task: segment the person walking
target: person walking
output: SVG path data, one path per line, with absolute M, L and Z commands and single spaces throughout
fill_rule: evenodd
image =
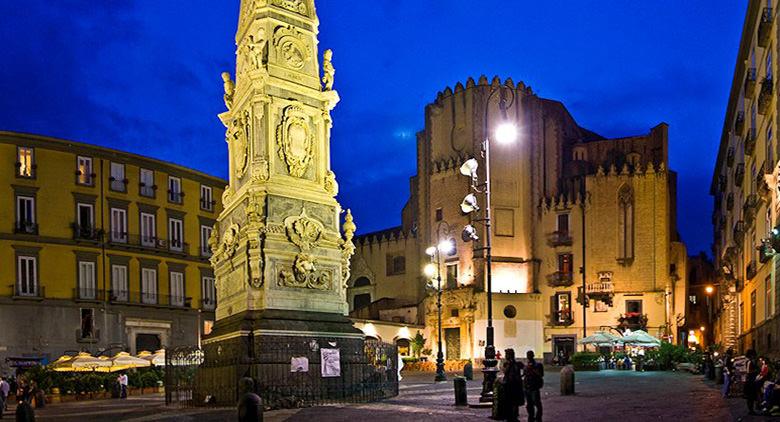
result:
M 514 349 L 505 349 L 505 360 L 503 364 L 504 379 L 504 397 L 506 401 L 507 417 L 507 421 L 518 422 L 519 412 L 519 407 L 524 404 L 524 392 L 522 375 L 523 363 L 516 360 Z
M 4 378 L 0 377 L 0 419 L 2 419 L 4 411 L 7 409 L 7 404 L 8 397 L 10 390 L 10 385 Z
M 536 359 L 533 351 L 529 350 L 526 355 L 528 361 L 523 371 L 524 385 L 525 389 L 526 407 L 529 422 L 542 421 L 542 411 L 541 395 L 540 391 L 543 385 L 544 370 L 542 364 L 534 360 Z
M 723 370 L 724 382 L 722 390 L 722 394 L 724 398 L 727 398 L 729 394 L 732 381 L 734 376 L 733 357 L 733 348 L 728 348 L 723 359 Z
M 127 374 L 123 372 L 118 376 L 117 381 L 119 385 L 120 389 L 120 398 L 122 399 L 126 399 L 127 397 L 128 385 L 128 378 Z
M 755 415 L 755 403 L 758 393 L 757 379 L 759 374 L 759 366 L 756 350 L 750 349 L 746 351 L 745 356 L 747 359 L 746 374 L 743 392 L 743 395 L 746 400 L 747 407 L 750 415 Z

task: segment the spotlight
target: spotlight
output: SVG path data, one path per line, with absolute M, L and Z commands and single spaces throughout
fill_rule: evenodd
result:
M 435 246 L 431 246 L 427 248 L 426 247 L 425 254 L 432 257 L 435 256 L 437 250 Z
M 473 226 L 469 224 L 464 227 L 462 234 L 462 238 L 464 242 L 476 241 L 479 240 L 479 236 L 477 235 L 477 231 Z
M 460 169 L 460 173 L 465 176 L 473 178 L 471 179 L 476 178 L 476 174 L 478 167 L 478 161 L 474 158 L 470 158 L 461 165 Z
M 504 144 L 512 143 L 516 140 L 517 136 L 517 128 L 514 124 L 510 123 L 503 123 L 496 128 L 495 135 L 496 139 L 499 143 Z
M 433 278 L 436 272 L 436 267 L 434 264 L 430 263 L 424 266 L 423 272 L 427 278 Z
M 460 206 L 463 213 L 468 214 L 480 210 L 478 205 L 476 196 L 472 193 L 469 193 L 463 200 Z
M 714 287 L 712 286 L 706 286 L 705 288 L 705 292 L 708 294 L 712 294 L 714 290 Z
M 455 250 L 455 248 L 454 241 L 449 239 L 448 240 L 444 240 L 439 243 L 438 248 L 439 252 L 440 252 L 446 255 L 452 255 Z

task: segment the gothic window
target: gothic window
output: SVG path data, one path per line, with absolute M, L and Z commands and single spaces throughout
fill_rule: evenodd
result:
M 618 196 L 618 260 L 622 263 L 628 263 L 634 258 L 634 201 L 632 189 L 628 186 L 624 185 L 619 191 Z

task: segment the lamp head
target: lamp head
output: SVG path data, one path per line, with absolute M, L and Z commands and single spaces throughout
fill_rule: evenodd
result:
M 479 236 L 478 236 L 476 228 L 473 225 L 469 224 L 464 227 L 462 234 L 462 238 L 464 242 L 476 241 L 479 240 Z
M 439 252 L 445 255 L 452 255 L 455 251 L 456 247 L 455 249 L 454 239 L 445 239 L 447 240 L 443 240 L 438 244 L 438 248 Z
M 467 214 L 480 210 L 478 205 L 476 196 L 472 193 L 469 193 L 463 200 L 460 206 L 463 213 Z
M 434 264 L 430 263 L 426 265 L 425 265 L 423 269 L 423 272 L 426 277 L 430 279 L 434 277 L 436 273 L 436 267 Z
M 496 127 L 495 136 L 496 141 L 502 144 L 507 144 L 514 143 L 517 138 L 517 127 L 513 123 L 505 122 Z
M 708 294 L 712 294 L 714 291 L 714 287 L 712 286 L 706 286 L 705 288 L 705 292 Z
M 435 246 L 431 246 L 427 248 L 426 247 L 425 254 L 432 257 L 435 256 L 437 249 Z
M 465 176 L 473 178 L 476 178 L 476 174 L 478 167 L 478 161 L 474 158 L 470 158 L 463 163 L 460 168 L 460 173 Z

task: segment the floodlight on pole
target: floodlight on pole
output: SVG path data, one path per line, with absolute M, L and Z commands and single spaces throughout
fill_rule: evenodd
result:
M 463 200 L 460 206 L 461 210 L 464 214 L 468 214 L 479 210 L 479 208 L 476 196 L 472 193 L 469 193 Z
M 436 254 L 437 250 L 438 249 L 434 246 L 429 246 L 431 247 L 426 248 L 425 252 L 428 256 L 432 257 Z
M 470 158 L 463 163 L 460 168 L 460 173 L 465 176 L 472 178 L 475 178 L 477 174 L 478 164 L 477 160 L 474 158 Z
M 451 255 L 455 250 L 455 246 L 453 241 L 449 239 L 446 239 L 441 241 L 438 245 L 438 251 L 443 254 L 446 255 Z
M 495 133 L 495 137 L 496 141 L 502 144 L 507 144 L 515 142 L 517 138 L 517 128 L 513 123 L 506 122 L 499 125 L 496 129 Z
M 479 236 L 478 236 L 476 228 L 473 225 L 469 224 L 464 227 L 462 234 L 462 238 L 464 242 L 476 241 L 479 240 Z
M 436 266 L 432 263 L 427 263 L 429 264 L 425 265 L 423 271 L 426 277 L 431 278 L 433 278 L 436 274 L 436 270 L 437 270 Z

